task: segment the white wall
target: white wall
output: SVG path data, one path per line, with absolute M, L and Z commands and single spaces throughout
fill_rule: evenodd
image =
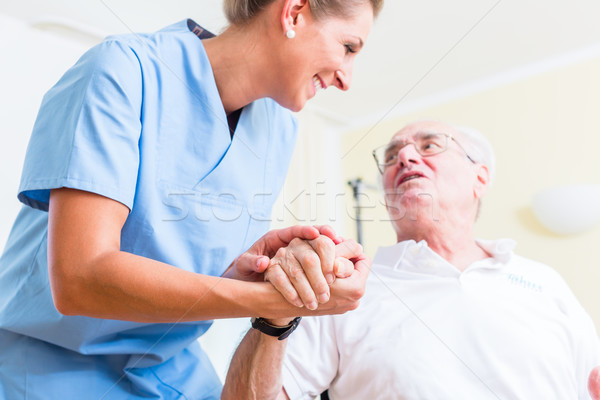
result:
M 11 225 L 20 207 L 16 197 L 26 147 L 43 94 L 54 84 L 67 68 L 71 66 L 84 51 L 86 47 L 73 41 L 32 29 L 21 21 L 0 15 L 0 54 L 2 58 L 0 65 L 0 185 L 0 248 L 4 247 Z

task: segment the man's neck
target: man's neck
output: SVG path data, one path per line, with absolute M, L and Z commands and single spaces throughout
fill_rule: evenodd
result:
M 411 240 L 419 241 L 423 240 L 427 242 L 428 247 L 462 272 L 469 266 L 476 261 L 490 257 L 490 255 L 477 244 L 474 237 L 473 227 L 473 223 L 465 220 L 456 220 L 452 221 L 443 219 L 434 221 L 430 220 L 426 221 L 406 221 L 397 227 L 397 237 L 398 241 Z

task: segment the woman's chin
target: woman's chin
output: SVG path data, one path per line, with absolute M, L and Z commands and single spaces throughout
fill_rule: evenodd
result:
M 304 107 L 306 103 L 306 99 L 295 99 L 291 101 L 277 101 L 279 105 L 293 112 L 297 112 L 301 111 Z

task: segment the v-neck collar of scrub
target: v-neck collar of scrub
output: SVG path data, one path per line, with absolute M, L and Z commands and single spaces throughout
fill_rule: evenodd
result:
M 203 44 L 202 40 L 214 37 L 215 35 L 201 26 L 191 19 L 187 19 L 185 22 L 189 31 L 199 38 L 199 56 L 203 65 L 207 65 L 211 67 L 205 72 L 207 80 L 203 81 L 204 85 L 211 85 L 207 88 L 216 94 L 215 98 L 219 98 L 219 107 L 215 104 L 214 108 L 208 105 L 211 109 L 217 119 L 222 122 L 228 134 L 222 140 L 228 140 L 228 148 L 222 157 L 225 158 L 233 146 L 239 146 L 236 142 L 240 142 L 246 147 L 258 158 L 259 154 L 258 150 L 250 146 L 251 140 L 245 140 L 244 135 L 248 133 L 243 128 L 244 124 L 243 122 L 247 113 L 248 109 L 252 107 L 252 103 L 245 106 L 240 109 L 235 131 L 232 133 L 229 127 L 228 118 L 223 105 L 221 101 L 211 64 Z

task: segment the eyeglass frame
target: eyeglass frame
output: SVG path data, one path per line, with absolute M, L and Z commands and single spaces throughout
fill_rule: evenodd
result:
M 454 141 L 457 145 L 464 153 L 468 159 L 470 161 L 474 164 L 478 163 L 470 156 L 462 145 L 457 140 L 452 134 L 445 133 L 439 132 L 423 132 L 421 131 L 416 134 L 424 133 L 432 135 L 442 135 L 446 137 L 446 143 L 445 148 L 441 151 L 436 153 L 430 154 L 421 154 L 414 141 L 407 141 L 404 146 L 399 149 L 398 148 L 398 152 L 405 147 L 412 144 L 419 155 L 423 157 L 429 157 L 437 155 L 442 153 L 448 150 L 448 139 Z M 397 158 L 394 162 L 387 164 L 380 164 L 377 155 L 377 151 L 385 146 L 387 147 L 390 143 L 379 146 L 372 151 L 372 155 L 379 171 L 382 175 L 386 167 L 392 166 L 398 162 Z

